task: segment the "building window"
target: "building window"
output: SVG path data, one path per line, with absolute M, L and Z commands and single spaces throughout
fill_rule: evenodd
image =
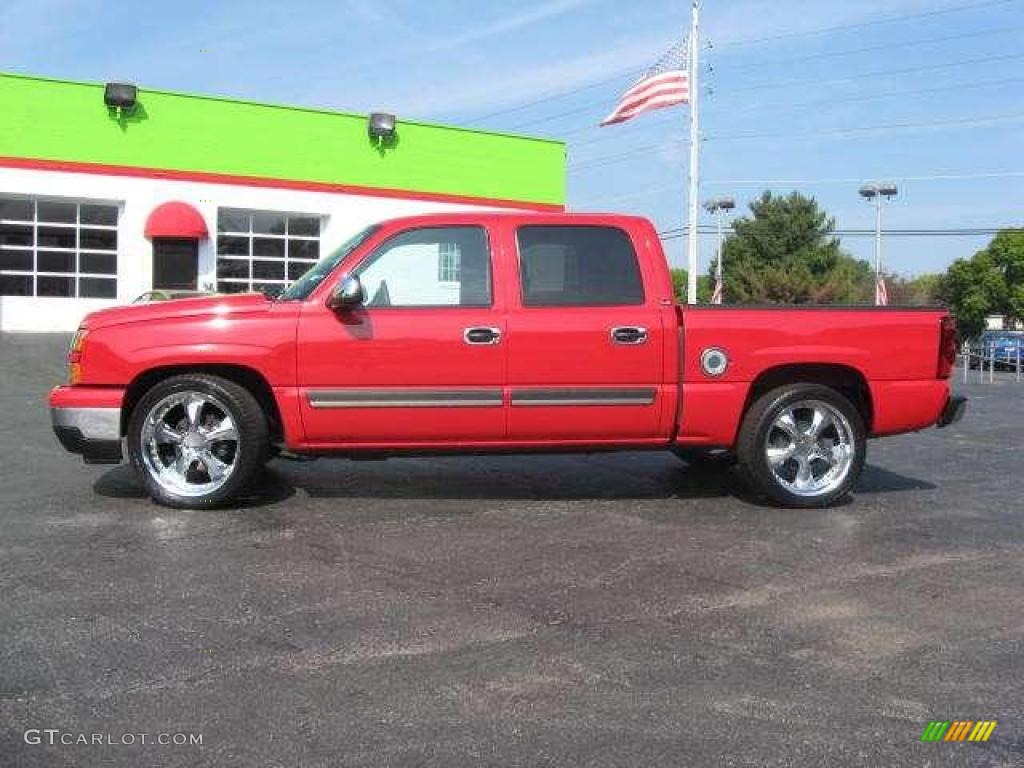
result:
M 108 204 L 0 196 L 0 295 L 13 296 L 117 298 L 117 230 L 118 206 Z
M 438 281 L 444 283 L 458 283 L 460 280 L 460 255 L 458 244 L 453 242 L 441 242 L 438 258 Z
M 217 259 L 217 290 L 226 293 L 257 291 L 270 287 L 282 288 L 289 285 L 316 263 L 320 256 L 321 219 L 317 216 L 288 214 L 223 208 L 218 210 Z

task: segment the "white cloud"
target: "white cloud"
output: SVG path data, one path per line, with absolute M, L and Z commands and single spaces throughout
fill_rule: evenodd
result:
M 421 89 L 391 99 L 403 114 L 429 116 L 474 112 L 520 104 L 547 94 L 593 83 L 632 69 L 639 70 L 651 63 L 653 51 L 660 51 L 666 44 L 665 39 L 640 41 L 608 50 L 568 59 L 542 60 L 535 66 L 523 68 L 517 63 L 507 65 L 510 69 L 489 75 L 479 72 L 472 72 L 460 83 L 447 82 L 444 90 L 425 92 Z

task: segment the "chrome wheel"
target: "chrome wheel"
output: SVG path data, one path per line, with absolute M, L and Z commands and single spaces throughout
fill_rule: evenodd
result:
M 164 490 L 181 496 L 198 497 L 214 492 L 225 485 L 234 471 L 240 448 L 238 429 L 227 407 L 218 398 L 202 392 L 185 391 L 171 394 L 157 402 L 148 412 L 142 425 L 141 444 L 145 469 Z
M 805 497 L 821 496 L 832 492 L 844 483 L 852 467 L 855 456 L 855 434 L 847 418 L 834 406 L 821 400 L 805 400 L 787 406 L 778 413 L 767 432 L 764 448 L 768 466 L 776 483 L 792 494 Z

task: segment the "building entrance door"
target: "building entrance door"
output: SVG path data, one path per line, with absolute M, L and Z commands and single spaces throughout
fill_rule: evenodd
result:
M 198 277 L 198 241 L 193 239 L 161 238 L 154 238 L 152 244 L 152 288 L 168 290 L 196 290 Z

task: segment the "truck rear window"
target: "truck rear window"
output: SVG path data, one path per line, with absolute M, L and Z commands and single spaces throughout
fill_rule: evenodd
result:
M 628 235 L 619 228 L 595 226 L 541 226 L 522 226 L 517 233 L 523 304 L 529 307 L 541 307 L 639 305 L 644 303 L 643 286 L 635 251 Z

